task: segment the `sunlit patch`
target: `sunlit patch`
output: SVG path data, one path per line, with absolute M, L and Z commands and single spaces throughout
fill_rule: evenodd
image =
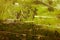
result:
M 34 16 L 38 18 L 40 17 L 43 18 L 53 18 L 55 17 L 47 16 Z
M 20 0 L 23 1 L 28 1 L 26 0 Z
M 33 21 L 23 21 L 26 22 L 35 22 Z
M 60 28 L 60 26 L 55 27 L 58 28 Z
M 56 24 L 56 28 L 60 28 L 60 24 Z
M 53 0 L 51 1 L 55 1 L 57 0 Z
M 37 25 L 41 25 L 50 27 L 50 25 L 44 24 L 35 24 Z
M 51 0 L 54 1 L 56 0 Z
M 53 7 L 60 10 L 60 4 L 57 4 L 56 7 Z
M 16 6 L 19 6 L 19 3 L 15 3 Z
M 26 34 L 22 34 L 22 36 L 26 36 Z

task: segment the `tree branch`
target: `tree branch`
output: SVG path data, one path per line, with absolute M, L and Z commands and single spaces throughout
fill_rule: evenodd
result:
M 35 1 L 32 3 L 38 4 L 42 4 L 48 7 L 55 8 L 53 7 L 52 6 L 41 1 Z

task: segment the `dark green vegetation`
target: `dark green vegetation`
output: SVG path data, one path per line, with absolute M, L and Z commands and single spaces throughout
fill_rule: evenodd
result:
M 0 0 L 0 40 L 60 40 L 60 0 Z
M 60 34 L 57 30 L 53 31 L 52 31 L 48 29 L 42 28 L 45 27 L 41 25 L 37 25 L 33 23 L 13 23 L 9 24 L 0 24 L 0 40 L 60 40 Z

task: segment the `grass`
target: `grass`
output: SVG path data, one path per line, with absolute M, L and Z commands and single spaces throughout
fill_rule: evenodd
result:
M 60 19 L 58 19 L 58 17 L 57 17 L 58 15 L 57 14 L 60 14 L 60 10 L 54 9 L 55 10 L 50 12 L 48 11 L 48 7 L 41 4 L 38 5 L 36 5 L 34 3 L 33 4 L 31 3 L 32 2 L 32 0 L 31 1 L 29 0 L 29 1 L 22 1 L 21 0 L 19 1 L 19 0 L 17 0 L 17 2 L 15 2 L 11 0 L 11 1 L 4 1 L 2 0 L 0 2 L 1 5 L 0 5 L 0 13 L 1 13 L 0 18 L 1 20 L 4 20 L 7 19 L 8 20 L 8 19 L 16 19 L 16 15 L 18 13 L 21 11 L 21 13 L 20 13 L 20 18 L 19 19 L 22 19 L 23 22 L 21 23 L 0 24 L 0 34 L 1 34 L 1 37 L 0 38 L 1 40 L 5 39 L 6 36 L 6 40 L 12 39 L 11 40 L 20 40 L 23 39 L 24 36 L 21 36 L 22 34 L 26 34 L 27 35 L 27 40 L 35 40 L 35 38 L 33 38 L 33 35 L 35 37 L 36 35 L 43 35 L 44 37 L 43 36 L 41 40 L 59 40 L 59 37 L 60 37 L 60 25 L 59 24 L 60 24 Z M 38 17 L 34 17 L 34 18 L 32 18 L 34 13 L 34 8 L 37 8 L 37 11 L 35 11 L 38 14 L 33 16 L 38 16 Z M 16 37 L 16 36 L 18 34 L 19 37 Z M 10 22 L 8 21 L 7 23 Z M 28 12 L 28 10 L 30 11 Z M 26 22 L 25 24 L 24 22 Z M 18 4 L 15 4 L 18 3 Z M 36 40 L 37 40 L 37 37 Z M 22 15 L 24 15 L 22 16 Z M 30 15 L 28 16 L 28 15 Z M 23 16 L 25 16 L 23 17 Z M 6 32 L 4 33 L 4 32 Z M 3 37 L 1 38 L 1 37 Z M 6 34 L 5 34 L 6 33 Z M 21 38 L 22 37 L 22 38 Z M 46 37 L 46 38 L 45 38 Z

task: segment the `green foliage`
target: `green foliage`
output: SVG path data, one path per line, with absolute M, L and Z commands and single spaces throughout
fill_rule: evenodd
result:
M 38 0 L 0 0 L 0 20 L 7 20 L 9 22 L 9 20 L 8 19 L 13 19 L 16 20 L 19 19 L 20 21 L 25 22 L 27 21 L 27 24 L 26 23 L 22 25 L 22 23 L 21 24 L 10 24 L 8 25 L 8 24 L 0 25 L 0 30 L 4 31 L 21 32 L 21 35 L 22 33 L 27 33 L 28 35 L 30 35 L 30 36 L 27 37 L 31 37 L 31 35 L 28 33 L 28 31 L 25 32 L 24 30 L 29 30 L 29 29 L 32 29 L 32 32 L 29 33 L 32 33 L 32 35 L 41 34 L 41 35 L 45 35 L 46 37 L 47 35 L 49 36 L 52 37 L 52 35 L 55 36 L 53 35 L 55 32 L 56 29 L 60 33 L 60 0 L 52 0 L 50 1 L 50 0 L 39 0 L 39 1 Z M 36 23 L 37 25 L 43 25 L 41 26 L 42 27 L 42 29 L 38 29 L 39 28 L 41 27 L 39 26 L 38 27 L 36 26 Z M 12 34 L 10 35 L 11 40 L 13 39 L 11 37 L 13 36 L 14 37 L 16 36 Z M 33 21 L 35 25 L 31 24 L 29 22 Z M 38 30 L 35 29 L 37 28 Z M 15 30 L 13 31 L 13 30 Z M 11 36 L 11 35 L 13 35 Z M 10 21 L 11 21 L 11 20 Z M 28 38 L 29 39 L 29 38 Z M 15 39 L 14 40 L 15 40 Z

